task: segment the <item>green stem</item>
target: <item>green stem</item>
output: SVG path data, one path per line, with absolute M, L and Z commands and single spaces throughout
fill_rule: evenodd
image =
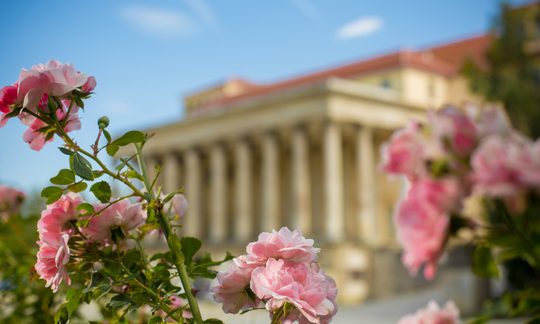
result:
M 193 295 L 190 281 L 184 263 L 184 256 L 181 251 L 181 244 L 176 234 L 172 232 L 171 225 L 167 216 L 163 214 L 161 206 L 156 212 L 156 216 L 162 229 L 172 255 L 173 261 L 177 270 L 185 292 L 190 308 L 195 323 L 199 324 L 203 323 L 198 303 Z M 149 183 L 148 176 L 145 163 L 142 157 L 141 146 L 136 144 L 137 156 L 138 161 L 144 181 L 144 184 L 147 189 L 151 199 L 156 199 Z

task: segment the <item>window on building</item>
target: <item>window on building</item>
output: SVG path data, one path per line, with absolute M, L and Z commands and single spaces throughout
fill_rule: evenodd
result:
M 391 84 L 390 80 L 389 80 L 386 78 L 384 79 L 380 82 L 380 85 L 382 88 L 389 89 L 391 88 Z

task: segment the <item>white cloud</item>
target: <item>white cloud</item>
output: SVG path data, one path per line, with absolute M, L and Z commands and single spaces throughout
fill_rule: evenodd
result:
M 185 3 L 190 7 L 192 11 L 194 11 L 205 24 L 213 28 L 218 28 L 218 22 L 213 10 L 207 3 L 206 1 L 202 0 L 184 0 Z
M 312 0 L 289 0 L 303 15 L 311 19 L 318 19 L 321 15 L 320 11 L 315 7 L 311 1 Z
M 190 17 L 180 12 L 153 7 L 143 6 L 128 6 L 130 7 L 125 7 L 120 10 L 120 16 L 128 23 L 141 32 L 150 36 L 165 39 L 191 35 L 195 30 L 195 25 Z
M 336 37 L 341 40 L 345 40 L 354 38 L 363 37 L 370 35 L 380 30 L 383 26 L 383 21 L 380 17 L 374 16 L 365 16 L 367 17 L 362 17 L 347 24 L 338 29 Z

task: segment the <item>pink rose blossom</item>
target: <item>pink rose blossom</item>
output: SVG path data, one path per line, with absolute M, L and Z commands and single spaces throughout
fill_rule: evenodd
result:
M 292 304 L 295 308 L 288 318 L 289 321 L 297 320 L 301 323 L 328 323 L 336 312 L 337 308 L 335 300 L 337 293 L 335 282 L 321 271 L 315 263 L 294 263 L 283 260 L 277 260 L 270 258 L 267 262 L 265 267 L 259 267 L 252 271 L 251 289 L 261 300 L 265 301 L 267 310 L 272 313 L 286 303 Z
M 521 166 L 526 149 L 523 144 L 515 141 L 497 136 L 491 136 L 486 139 L 473 155 L 471 162 L 473 173 L 472 177 L 475 184 L 474 188 L 476 193 L 487 196 L 500 198 L 517 196 L 523 192 L 524 188 L 521 180 L 523 177 Z
M 303 237 L 299 231 L 295 230 L 291 232 L 287 227 L 282 227 L 279 231 L 265 232 L 259 234 L 258 241 L 249 243 L 246 249 L 248 256 L 246 259 L 248 263 L 255 263 L 263 266 L 268 258 L 283 259 L 294 262 L 311 262 L 315 260 L 320 249 L 313 247 L 314 241 Z
M 95 86 L 95 79 L 77 71 L 73 65 L 60 63 L 59 61 L 52 60 L 45 64 L 39 64 L 34 66 L 29 70 L 24 70 L 20 73 L 18 82 L 19 86 L 17 102 L 22 104 L 25 108 L 35 111 L 40 100 L 44 94 L 51 96 L 61 97 L 79 88 L 83 91 L 91 91 Z
M 434 278 L 438 260 L 442 252 L 446 240 L 449 221 L 448 210 L 455 209 L 459 199 L 459 185 L 457 181 L 452 179 L 439 180 L 423 179 L 413 183 L 406 197 L 399 205 L 395 220 L 399 239 L 404 249 L 403 262 L 412 274 L 416 274 L 421 265 L 425 264 L 424 275 L 428 280 Z
M 407 315 L 402 318 L 397 324 L 458 324 L 460 321 L 459 317 L 460 313 L 459 311 L 453 302 L 447 302 L 443 308 L 440 308 L 436 302 L 432 301 L 424 308 L 419 310 L 414 314 Z
M 127 200 L 123 200 L 105 209 L 99 214 L 92 217 L 86 227 L 82 229 L 84 235 L 92 242 L 107 243 L 111 243 L 112 236 L 112 230 L 116 228 L 121 229 L 126 236 L 132 231 L 145 223 L 145 215 L 140 204 L 139 203 L 133 204 Z M 102 209 L 107 205 L 103 204 L 98 204 L 93 208 L 97 211 Z
M 35 267 L 36 272 L 40 275 L 40 278 L 46 280 L 46 287 L 50 286 L 54 293 L 57 291 L 62 281 L 64 281 L 69 285 L 71 284 L 71 280 L 66 270 L 65 266 L 69 262 L 70 254 L 68 243 L 70 235 L 65 232 L 58 237 L 48 241 L 40 243 L 40 248 L 37 255 L 37 261 Z
M 424 147 L 420 139 L 420 135 L 421 125 L 416 122 L 411 122 L 407 127 L 396 132 L 392 136 L 389 142 L 382 147 L 382 159 L 383 161 L 381 166 L 384 171 L 392 174 L 401 175 L 405 175 L 411 178 L 415 177 L 421 167 Z
M 218 285 L 212 288 L 213 297 L 215 301 L 223 304 L 222 308 L 225 313 L 237 313 L 241 310 L 251 308 L 256 306 L 254 301 L 249 297 L 247 289 L 250 287 L 250 282 L 252 269 L 239 266 L 236 262 L 233 262 L 228 271 L 224 272 L 219 272 L 217 276 Z
M 7 219 L 10 215 L 18 213 L 23 202 L 25 198 L 25 194 L 18 190 L 4 185 L 0 185 L 0 219 Z
M 18 85 L 16 84 L 10 86 L 6 86 L 0 89 L 0 114 L 0 127 L 4 126 L 8 118 L 5 116 L 12 111 L 11 105 L 12 105 L 16 102 Z
M 175 194 L 172 199 L 165 204 L 164 209 L 165 211 L 170 212 L 171 212 L 179 217 L 183 217 L 186 213 L 188 209 L 189 205 L 187 200 L 183 194 Z
M 70 193 L 61 197 L 59 200 L 47 206 L 46 210 L 42 212 L 38 225 L 39 239 L 37 243 L 39 247 L 35 269 L 39 276 L 47 282 L 47 287 L 51 286 L 55 293 L 63 280 L 69 285 L 71 281 L 65 268 L 70 258 L 70 250 L 68 244 L 69 238 L 73 231 L 67 224 L 70 220 L 74 220 L 78 214 L 77 207 L 82 201 L 78 195 Z
M 462 111 L 452 107 L 446 107 L 436 111 L 431 111 L 428 116 L 429 120 L 429 124 L 432 131 L 442 142 L 450 144 L 450 148 L 456 153 L 460 155 L 467 155 L 475 148 L 478 138 L 478 133 L 474 122 L 464 113 Z

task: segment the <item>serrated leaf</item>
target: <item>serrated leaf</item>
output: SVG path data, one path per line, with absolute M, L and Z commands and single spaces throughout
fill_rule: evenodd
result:
M 63 193 L 63 189 L 59 187 L 54 186 L 50 186 L 45 188 L 41 191 L 41 196 L 46 199 L 47 204 L 51 204 L 58 200 L 61 197 Z
M 103 171 L 95 170 L 93 170 L 92 173 L 94 177 L 94 179 L 96 179 L 102 176 L 104 173 Z
M 90 190 L 94 195 L 97 199 L 103 203 L 106 203 L 110 201 L 111 197 L 111 189 L 108 183 L 104 181 L 100 181 L 100 182 L 95 183 L 91 186 Z
M 114 156 L 118 151 L 119 150 L 119 146 L 115 144 L 112 143 L 106 146 L 106 151 L 110 156 Z
M 79 182 L 68 186 L 67 188 L 69 191 L 77 193 L 86 190 L 87 186 L 88 185 L 84 182 Z
M 202 245 L 201 241 L 196 238 L 192 237 L 182 237 L 181 240 L 181 248 L 183 255 L 184 253 L 185 260 L 185 264 L 188 266 L 192 263 L 193 259 L 193 257 L 201 247 Z
M 66 169 L 61 169 L 56 176 L 50 179 L 50 182 L 54 184 L 61 185 L 67 185 L 73 183 L 75 180 L 75 174 L 72 170 Z
M 473 253 L 473 261 L 472 259 L 473 272 L 477 275 L 483 277 L 498 277 L 499 273 L 498 269 L 492 254 L 490 247 L 484 244 L 479 244 L 475 249 Z
M 137 131 L 129 131 L 124 134 L 112 142 L 112 144 L 114 144 L 118 146 L 123 146 L 134 143 L 139 143 L 144 141 L 145 139 L 145 135 L 143 132 Z
M 73 158 L 73 168 L 76 174 L 82 178 L 86 180 L 90 180 L 90 181 L 94 180 L 94 177 L 92 171 L 91 163 L 78 153 L 77 153 L 72 156 Z
M 70 156 L 76 153 L 72 151 L 63 147 L 59 147 L 59 150 L 64 154 Z

